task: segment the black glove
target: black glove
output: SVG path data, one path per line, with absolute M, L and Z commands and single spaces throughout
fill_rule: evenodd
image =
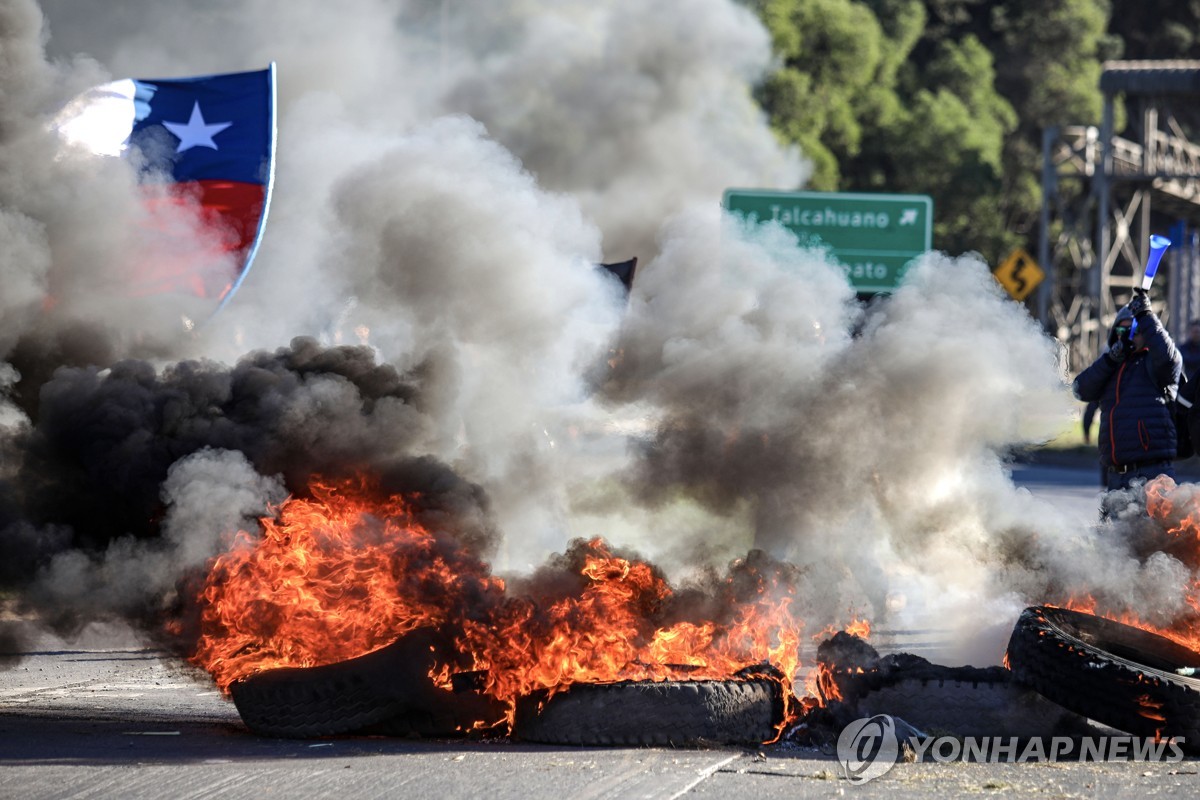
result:
M 1150 302 L 1147 292 L 1144 289 L 1138 288 L 1134 290 L 1133 297 L 1128 304 L 1128 308 L 1136 319 L 1151 311 Z
M 1128 354 L 1128 349 L 1123 339 L 1118 338 L 1110 347 L 1107 353 L 1108 357 L 1117 363 L 1123 362 Z

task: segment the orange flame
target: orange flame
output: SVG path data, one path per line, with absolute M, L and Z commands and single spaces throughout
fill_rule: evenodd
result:
M 1161 710 L 1165 706 L 1163 702 L 1153 700 L 1149 695 L 1143 694 L 1136 699 L 1139 705 L 1139 715 L 1148 719 L 1160 722 L 1165 722 L 1166 718 Z
M 871 630 L 871 626 L 869 621 L 865 619 L 855 619 L 843 629 L 848 633 L 863 639 L 869 638 Z
M 804 702 L 806 710 L 828 706 L 832 702 L 845 700 L 844 696 L 837 682 L 839 675 L 865 674 L 862 666 L 842 666 L 819 662 L 807 672 L 804 678 L 806 696 Z M 864 639 L 869 637 L 871 627 L 868 620 L 856 618 L 843 627 L 831 624 L 812 637 L 814 641 L 829 639 L 838 633 L 843 632 Z
M 844 626 L 839 627 L 835 624 L 826 625 L 823 629 L 813 634 L 810 639 L 818 642 L 832 637 L 841 631 L 858 637 L 864 639 L 868 639 L 871 631 L 871 626 L 869 621 L 865 619 L 854 618 L 851 622 Z
M 1156 523 L 1162 537 L 1153 543 L 1154 549 L 1159 549 L 1178 559 L 1196 575 L 1200 570 L 1200 485 L 1192 484 L 1178 485 L 1168 476 L 1159 476 L 1146 484 L 1146 509 L 1150 519 Z M 1168 626 L 1162 627 L 1147 623 L 1130 611 L 1117 612 L 1103 608 L 1096 597 L 1088 595 L 1070 597 L 1062 605 L 1069 609 L 1097 615 L 1160 635 L 1196 652 L 1200 652 L 1200 581 L 1193 577 L 1182 599 L 1190 610 L 1179 616 Z
M 201 638 L 192 660 L 210 672 L 223 692 L 239 678 L 261 670 L 287 666 L 308 667 L 333 663 L 377 650 L 418 626 L 443 624 L 468 582 L 481 595 L 502 593 L 505 585 L 482 568 L 470 574 L 459 569 L 472 561 L 461 548 L 452 548 L 414 521 L 406 502 L 395 496 L 372 501 L 355 498 L 373 491 L 361 481 L 332 484 L 316 482 L 310 487 L 313 499 L 290 498 L 279 507 L 277 519 L 263 518 L 261 538 L 239 531 L 228 551 L 212 562 L 202 594 Z
M 689 619 L 671 604 L 676 592 L 648 563 L 616 556 L 600 538 L 580 544 L 582 560 L 571 589 L 549 597 L 512 596 L 483 562 L 448 538 L 419 525 L 403 497 L 382 497 L 370 481 L 314 482 L 310 499 L 291 497 L 277 509 L 277 518 L 263 518 L 261 537 L 239 531 L 228 551 L 213 561 L 201 597 L 201 638 L 192 661 L 210 672 L 223 692 L 239 678 L 274 667 L 323 665 L 367 653 L 420 626 L 439 626 L 453 638 L 458 662 L 437 664 L 430 676 L 444 686 L 455 670 L 481 670 L 484 691 L 509 705 L 510 717 L 518 698 L 540 688 L 553 692 L 576 682 L 609 682 L 623 680 L 730 679 L 743 669 L 768 662 L 780 671 L 787 712 L 780 731 L 797 712 L 792 686 L 800 664 L 798 655 L 802 624 L 793 614 L 794 587 L 770 572 L 741 561 L 736 588 L 732 577 L 725 579 L 727 610 L 719 619 Z
M 836 682 L 834 668 L 824 663 L 819 663 L 814 669 L 810 670 L 805 680 L 806 693 L 817 700 L 817 706 L 826 706 L 830 702 L 844 700 L 843 696 Z
M 1168 627 L 1160 627 L 1146 622 L 1130 611 L 1116 612 L 1100 608 L 1097 599 L 1090 595 L 1070 597 L 1060 605 L 1066 609 L 1094 615 L 1147 631 L 1171 640 L 1195 652 L 1200 653 L 1200 638 L 1194 630 L 1195 617 L 1190 615 Z

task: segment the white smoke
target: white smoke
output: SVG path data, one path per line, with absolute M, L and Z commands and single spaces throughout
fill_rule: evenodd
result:
M 201 10 L 184 3 L 139 2 L 104 10 L 45 0 L 49 58 L 91 55 L 115 77 L 166 77 L 278 66 L 280 107 L 276 188 L 269 226 L 254 271 L 220 319 L 201 327 L 198 338 L 154 347 L 149 354 L 207 355 L 230 362 L 252 347 L 272 348 L 302 333 L 333 343 L 367 342 L 400 368 L 434 359 L 442 442 L 432 450 L 486 483 L 502 519 L 553 550 L 563 537 L 561 499 L 546 478 L 552 469 L 554 415 L 583 401 L 581 375 L 609 346 L 623 307 L 619 288 L 592 266 L 607 259 L 652 258 L 661 220 L 696 201 L 715 205 L 727 185 L 797 187 L 808 170 L 798 153 L 780 145 L 748 91 L 770 62 L 770 38 L 750 10 L 728 0 L 694 0 L 686 10 L 625 2 L 489 3 L 483 9 L 456 2 L 358 2 L 333 9 L 323 4 L 259 2 L 217 2 Z M 54 63 L 59 84 L 77 88 L 74 72 Z M 119 328 L 125 309 L 102 320 Z
M 1055 434 L 1072 408 L 1053 342 L 1001 291 L 977 256 L 925 255 L 890 300 L 863 310 L 837 264 L 777 227 L 749 228 L 719 212 L 720 193 L 729 187 L 800 188 L 809 170 L 800 153 L 779 144 L 750 95 L 771 61 L 769 35 L 748 8 L 732 0 L 650 4 L 629 0 L 502 0 L 470 4 L 456 0 L 132 2 L 87 5 L 70 0 L 10 0 L 0 7 L 0 45 L 8 58 L 0 82 L 0 273 L 5 281 L 0 347 L 45 353 L 36 363 L 95 363 L 133 354 L 162 363 L 197 355 L 231 363 L 249 349 L 275 348 L 302 334 L 329 344 L 368 342 L 382 360 L 420 373 L 425 404 L 415 445 L 485 487 L 504 535 L 500 567 L 534 565 L 574 536 L 603 535 L 680 571 L 737 557 L 753 545 L 806 567 L 806 612 L 818 625 L 856 615 L 901 620 L 939 612 L 976 631 L 1050 591 L 1101 586 L 1130 602 L 1162 603 L 1188 576 L 1169 557 L 1141 560 L 1102 529 L 1082 529 L 1011 484 L 1008 448 Z M 132 312 L 119 283 L 141 212 L 129 164 L 61 156 L 44 121 L 79 90 L 115 77 L 170 77 L 262 68 L 273 60 L 279 71 L 279 148 L 273 209 L 257 263 L 232 303 L 191 337 L 172 330 L 181 313 L 163 299 Z M 211 470 L 212 453 L 177 467 L 162 490 L 171 505 L 165 555 L 121 540 L 100 563 L 76 552 L 54 561 L 55 586 L 97 587 L 121 562 L 137 572 L 158 559 L 164 576 L 213 550 L 217 528 L 235 524 L 280 488 L 240 463 L 227 472 L 250 487 L 245 496 Z M 594 264 L 637 256 L 641 264 L 630 298 Z M 45 311 L 54 304 L 80 326 L 52 326 Z
M 288 494 L 278 479 L 259 476 L 242 453 L 205 449 L 179 460 L 171 468 L 161 491 L 166 511 L 161 539 L 137 540 L 131 536 L 116 539 L 100 554 L 90 555 L 80 550 L 67 550 L 54 556 L 46 567 L 36 590 L 39 605 L 59 615 L 59 621 L 68 630 L 92 619 L 142 618 L 164 609 L 145 608 L 155 598 L 170 598 L 177 589 L 174 581 L 208 562 L 231 544 L 234 531 L 255 529 L 257 519 L 270 513 L 271 505 L 280 503 Z
M 174 463 L 162 488 L 162 499 L 167 508 L 163 526 L 163 537 L 171 553 L 178 561 L 178 572 L 201 566 L 229 544 L 224 538 L 232 531 L 254 530 L 257 518 L 269 514 L 271 506 L 280 504 L 288 494 L 278 477 L 259 476 L 241 452 L 203 449 Z

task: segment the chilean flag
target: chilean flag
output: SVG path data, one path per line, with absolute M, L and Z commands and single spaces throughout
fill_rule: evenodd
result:
M 93 88 L 71 102 L 53 123 L 63 138 L 102 154 L 137 158 L 140 180 L 149 203 L 197 208 L 209 247 L 186 246 L 170 258 L 156 258 L 153 263 L 139 264 L 130 291 L 140 296 L 180 290 L 219 301 L 218 310 L 234 295 L 253 263 L 266 222 L 274 176 L 276 79 L 274 62 L 266 70 L 173 79 L 123 79 Z

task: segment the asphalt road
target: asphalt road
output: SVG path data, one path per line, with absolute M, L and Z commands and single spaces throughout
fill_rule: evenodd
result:
M 205 678 L 160 651 L 145 648 L 131 632 L 94 628 L 70 643 L 45 635 L 26 643 L 21 653 L 0 657 L 0 798 L 283 798 L 366 797 L 596 798 L 759 797 L 815 798 L 852 796 L 900 798 L 968 796 L 1119 798 L 1144 796 L 1194 798 L 1200 794 L 1199 761 L 1190 758 L 1178 763 L 1116 762 L 1094 763 L 902 763 L 869 784 L 853 785 L 844 779 L 832 749 L 781 745 L 760 748 L 662 749 L 549 747 L 502 741 L 427 741 L 363 737 L 299 740 L 266 739 L 248 733 L 234 708 Z M 1017 482 L 1087 517 L 1095 514 L 1097 487 L 1094 469 L 1029 464 L 1013 471 Z

